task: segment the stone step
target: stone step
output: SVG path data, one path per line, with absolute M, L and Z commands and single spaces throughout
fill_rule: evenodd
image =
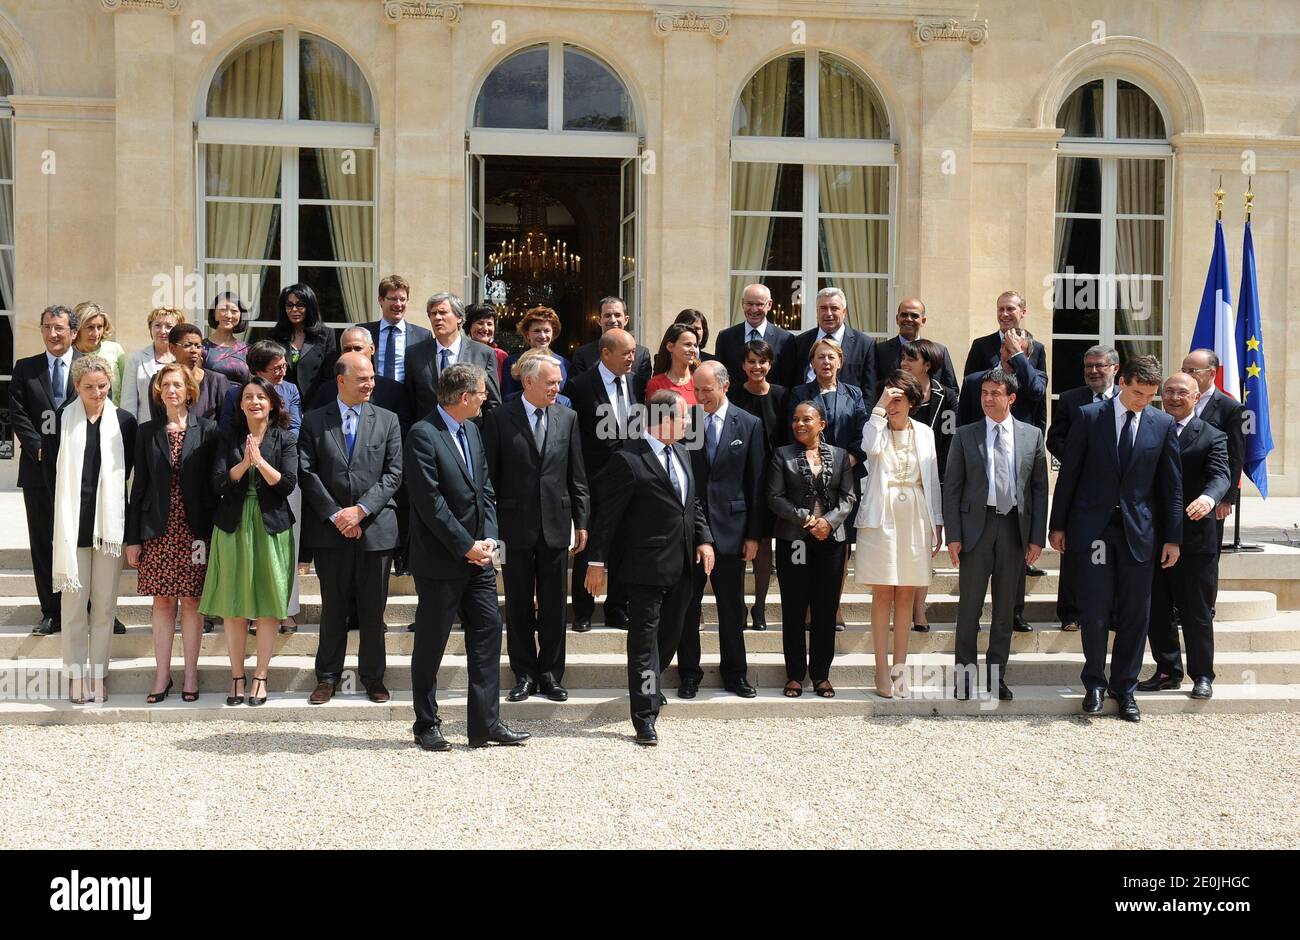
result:
M 1300 651 L 1228 652 L 1215 656 L 1216 684 L 1300 684 Z M 1007 671 L 1009 684 L 1078 686 L 1083 659 L 1082 653 L 1020 653 L 1013 658 Z M 580 688 L 626 689 L 626 656 L 619 653 L 594 653 L 567 657 L 564 684 Z M 0 660 L 0 684 L 0 699 L 21 697 L 21 689 L 57 688 L 60 659 Z M 315 687 L 314 659 L 310 656 L 276 656 L 270 661 L 269 689 L 307 694 Z M 126 695 L 148 693 L 156 670 L 152 657 L 114 659 L 109 666 L 110 692 Z M 836 656 L 831 672 L 832 681 L 852 686 L 871 686 L 874 682 L 874 657 L 868 653 L 847 653 Z M 748 656 L 748 680 L 758 688 L 782 687 L 786 677 L 783 657 L 777 653 L 756 653 Z M 205 692 L 223 692 L 229 689 L 230 666 L 226 655 L 199 658 L 200 689 Z M 439 677 L 441 688 L 462 689 L 467 688 L 467 662 L 462 654 L 446 654 Z M 410 689 L 410 657 L 389 656 L 384 683 L 391 689 Z M 944 653 L 922 653 L 909 656 L 909 665 L 918 671 L 924 670 L 941 671 L 952 667 L 952 655 Z M 722 686 L 717 654 L 703 655 L 704 687 Z M 500 672 L 502 689 L 514 685 L 514 677 L 503 655 Z M 665 672 L 665 685 L 671 689 L 678 685 L 675 666 Z M 345 670 L 356 670 L 356 657 L 346 657 Z M 246 674 L 252 675 L 253 658 L 246 659 Z M 1153 664 L 1148 658 L 1145 673 L 1149 673 Z
M 1285 612 L 1263 621 L 1220 621 L 1215 624 L 1215 649 L 1220 652 L 1300 650 L 1300 612 Z M 0 625 L 0 659 L 57 658 L 61 656 L 61 636 L 36 637 L 30 634 L 30 626 Z M 1080 634 L 1061 631 L 1055 622 L 1040 622 L 1031 633 L 1013 633 L 1012 650 L 1016 653 L 1082 652 Z M 593 653 L 625 653 L 627 632 L 599 626 L 587 633 L 566 632 L 566 648 L 569 655 Z M 113 657 L 152 657 L 153 635 L 149 625 L 132 625 L 125 635 L 113 636 L 111 649 Z M 295 634 L 275 636 L 274 655 L 314 656 L 318 645 L 319 625 L 303 623 Z M 936 623 L 928 633 L 911 632 L 909 646 L 912 653 L 953 652 L 955 640 L 953 625 Z M 845 632 L 835 634 L 837 653 L 872 652 L 873 642 L 869 624 L 849 623 Z M 775 620 L 767 631 L 745 631 L 746 649 L 752 653 L 781 653 L 783 632 Z M 414 634 L 393 623 L 384 637 L 388 655 L 409 656 L 413 650 Z M 220 627 L 201 639 L 200 656 L 223 656 L 227 653 L 224 632 Z M 716 624 L 705 624 L 700 636 L 704 653 L 719 653 L 719 637 Z M 464 633 L 453 629 L 446 651 L 455 654 L 464 653 Z M 180 663 L 181 638 L 178 632 L 172 643 L 173 657 Z M 348 653 L 357 653 L 358 637 L 354 630 L 348 637 Z M 251 656 L 257 639 L 249 637 L 246 647 Z M 980 628 L 986 633 L 989 624 L 985 621 Z
M 1000 702 L 994 697 L 961 702 L 943 695 L 938 686 L 928 690 L 915 689 L 910 697 L 881 700 L 870 687 L 839 684 L 834 699 L 820 699 L 808 690 L 798 699 L 785 698 L 778 689 L 760 689 L 756 699 L 743 700 L 719 690 L 703 689 L 695 700 L 679 700 L 671 693 L 657 725 L 665 744 L 671 744 L 672 727 L 678 720 L 699 719 L 847 716 L 876 717 L 1016 717 L 1051 716 L 1082 721 L 1115 720 L 1115 703 L 1108 701 L 1103 715 L 1093 718 L 1081 715 L 1082 692 L 1077 684 L 1069 688 L 1047 685 L 1015 685 L 1013 702 Z M 368 702 L 362 694 L 339 695 L 323 706 L 308 706 L 304 695 L 272 692 L 263 707 L 225 706 L 223 694 L 204 694 L 197 703 L 182 703 L 176 695 L 157 705 L 144 705 L 139 696 L 115 695 L 104 705 L 75 706 L 65 701 L 0 701 L 0 726 L 23 724 L 97 724 L 136 721 L 175 722 L 237 721 L 247 722 L 376 720 L 410 722 L 414 717 L 410 692 L 394 691 L 391 702 L 381 705 Z M 1285 713 L 1300 711 L 1300 684 L 1216 684 L 1214 697 L 1206 701 L 1191 700 L 1186 692 L 1137 693 L 1139 706 L 1146 715 Z M 596 718 L 625 723 L 630 737 L 628 696 L 620 690 L 573 688 L 568 701 L 558 704 L 537 696 L 520 703 L 501 702 L 501 717 L 526 731 L 530 720 L 584 720 Z M 443 729 L 458 747 L 464 744 L 465 692 L 452 690 L 439 694 L 439 713 L 448 723 Z M 394 732 L 394 739 L 410 740 L 405 726 Z

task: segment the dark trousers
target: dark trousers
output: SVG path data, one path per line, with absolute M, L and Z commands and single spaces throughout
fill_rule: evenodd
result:
M 1080 677 L 1087 690 L 1108 688 L 1117 695 L 1131 694 L 1136 686 L 1147 640 L 1154 561 L 1138 562 L 1130 552 L 1117 509 L 1096 543 L 1079 550 L 1067 550 L 1080 556 L 1073 562 L 1079 566 L 1079 587 L 1082 604 L 1081 635 L 1085 664 Z M 1109 626 L 1113 623 L 1115 637 L 1110 651 L 1111 669 L 1109 684 L 1105 673 Z
M 406 487 L 403 482 L 396 491 L 394 496 L 398 526 L 398 545 L 393 554 L 405 561 L 407 557 L 409 545 L 409 525 L 410 513 L 409 500 Z
M 363 686 L 383 681 L 385 670 L 384 615 L 388 593 L 391 551 L 365 551 L 359 545 L 340 548 L 314 548 L 315 567 L 320 581 L 321 601 L 320 633 L 315 668 L 318 681 L 339 682 L 345 662 L 349 613 L 355 613 L 359 632 L 358 671 Z
M 1149 643 L 1158 671 L 1180 679 L 1185 675 L 1179 641 L 1178 624 L 1174 619 L 1175 608 L 1180 616 L 1183 638 L 1187 647 L 1187 672 L 1194 678 L 1214 679 L 1213 662 L 1214 647 L 1212 610 L 1218 583 L 1219 556 L 1215 554 L 1189 554 L 1180 556 L 1178 563 L 1168 570 L 1155 566 L 1153 579 Z
M 436 700 L 438 673 L 457 609 L 463 611 L 469 687 L 467 707 L 469 736 L 476 739 L 488 736 L 499 723 L 501 623 L 497 599 L 495 569 L 491 565 L 479 570 L 469 570 L 462 576 L 448 581 L 416 576 L 418 598 L 411 668 L 413 704 L 416 716 L 413 730 L 417 735 L 426 729 L 441 726 Z
M 721 657 L 721 672 L 724 684 L 730 684 L 746 678 L 747 667 L 744 634 L 747 613 L 744 602 L 744 585 L 745 561 L 741 555 L 717 555 L 712 574 L 706 577 L 702 565 L 693 565 L 693 590 L 677 652 L 678 670 L 682 681 L 692 679 L 698 683 L 702 680 L 700 626 L 702 601 L 707 579 L 711 579 L 718 612 L 718 628 Z
M 1022 597 L 1025 577 L 1025 547 L 1022 539 L 1018 510 L 1014 509 L 1000 516 L 993 507 L 986 507 L 984 526 L 978 541 L 969 547 L 964 543 L 960 554 L 955 664 L 960 667 L 971 667 L 977 663 L 979 622 L 986 593 L 992 583 L 992 616 L 986 661 L 987 667 L 986 688 L 997 689 L 997 682 L 1005 682 L 1013 629 L 1014 607 L 1018 590 Z
M 788 681 L 802 681 L 806 673 L 814 683 L 828 678 L 835 650 L 835 617 L 843 586 L 843 568 L 847 543 L 810 538 L 793 542 L 780 539 L 776 540 L 776 566 L 782 606 L 782 642 Z M 810 612 L 810 646 L 805 640 L 805 615 Z
M 1078 594 L 1079 570 L 1077 553 L 1067 552 L 1061 557 L 1058 575 L 1058 594 L 1056 611 L 1059 622 L 1065 624 L 1079 621 L 1080 613 Z
M 594 612 L 595 598 L 585 589 L 585 580 L 587 569 L 587 555 L 585 551 L 574 555 L 571 582 L 571 591 L 574 621 L 591 621 Z M 629 596 L 627 588 L 614 577 L 607 563 L 607 596 L 604 605 L 605 621 L 607 625 L 623 625 L 629 619 Z
M 539 682 L 544 679 L 557 683 L 561 682 L 565 666 L 565 580 L 567 548 L 551 548 L 542 543 L 532 546 L 507 543 L 505 549 L 504 579 L 507 647 L 510 665 L 517 679 L 529 678 Z
M 627 671 L 631 720 L 638 731 L 653 724 L 660 711 L 661 673 L 670 663 L 679 643 L 691 594 L 692 581 L 683 571 L 683 577 L 670 586 L 630 584 L 626 586 L 628 601 Z
M 29 543 L 34 572 L 34 577 L 43 618 L 51 618 L 56 622 L 60 621 L 61 595 L 54 592 L 52 585 L 52 546 L 54 513 L 52 492 L 41 483 L 23 487 L 23 494 Z

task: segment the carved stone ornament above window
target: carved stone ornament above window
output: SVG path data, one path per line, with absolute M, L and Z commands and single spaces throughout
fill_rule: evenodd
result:
M 730 15 L 726 13 L 702 13 L 695 10 L 655 10 L 654 30 L 663 37 L 675 32 L 706 33 L 716 39 L 720 39 L 726 36 L 730 27 Z
M 988 38 L 988 20 L 930 19 L 916 18 L 914 22 L 913 44 L 919 47 L 938 42 L 949 42 L 968 43 L 974 47 L 982 46 Z
M 395 24 L 404 20 L 442 21 L 451 27 L 461 21 L 463 13 L 463 3 L 427 2 L 427 0 L 384 0 L 383 7 L 384 16 L 391 23 Z

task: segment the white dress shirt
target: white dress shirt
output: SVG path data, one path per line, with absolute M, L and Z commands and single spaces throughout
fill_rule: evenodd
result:
M 826 338 L 833 339 L 843 350 L 843 342 L 847 327 L 847 323 L 842 323 L 840 327 L 832 333 L 828 334 L 823 331 L 818 326 L 818 335 L 814 341 L 814 345 L 819 341 Z M 805 382 L 815 381 L 815 372 L 810 361 L 805 371 Z
M 766 341 L 766 337 L 771 323 L 765 318 L 758 327 L 751 326 L 747 320 L 743 322 L 744 331 L 743 336 L 743 342 L 748 342 L 753 341 L 752 331 L 757 331 L 759 339 Z
M 1194 413 L 1196 417 L 1201 417 L 1205 409 L 1209 402 L 1213 397 L 1216 387 L 1212 384 L 1205 392 L 1199 395 L 1194 407 Z
M 69 380 L 73 351 L 71 345 L 63 355 L 57 357 L 46 351 L 47 365 L 47 374 L 50 379 L 53 391 L 54 364 L 56 359 L 61 361 L 63 365 L 62 373 L 62 377 L 65 384 L 65 394 L 66 392 L 66 384 Z
M 995 507 L 997 503 L 995 480 L 995 452 L 998 445 L 999 428 L 1005 428 L 1007 439 L 1007 448 L 1012 506 L 1015 507 L 1017 503 L 1015 493 L 1017 488 L 1014 433 L 1014 419 L 1009 413 L 1002 422 L 996 422 L 986 415 L 986 449 L 988 453 L 986 465 L 986 472 L 988 480 L 987 505 Z
M 684 506 L 686 498 L 686 484 L 687 480 L 685 468 L 682 462 L 675 452 L 670 452 L 670 458 L 673 464 L 678 488 L 678 497 Z M 665 466 L 663 455 L 668 446 L 646 432 L 642 437 L 649 443 L 660 466 Z
M 1121 399 L 1116 396 L 1115 419 L 1115 434 L 1117 446 L 1124 426 L 1126 411 L 1126 407 Z M 1130 434 L 1130 443 L 1135 444 L 1142 413 L 1139 409 L 1133 413 Z

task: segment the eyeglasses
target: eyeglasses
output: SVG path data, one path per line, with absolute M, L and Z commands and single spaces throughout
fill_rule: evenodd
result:
M 1186 368 L 1182 370 L 1185 374 L 1194 375 L 1204 372 L 1215 372 L 1218 370 L 1213 367 L 1204 367 L 1202 368 Z
M 294 309 L 301 310 L 306 310 L 307 308 L 306 304 L 299 302 L 290 302 L 285 304 L 285 309 L 288 310 Z

